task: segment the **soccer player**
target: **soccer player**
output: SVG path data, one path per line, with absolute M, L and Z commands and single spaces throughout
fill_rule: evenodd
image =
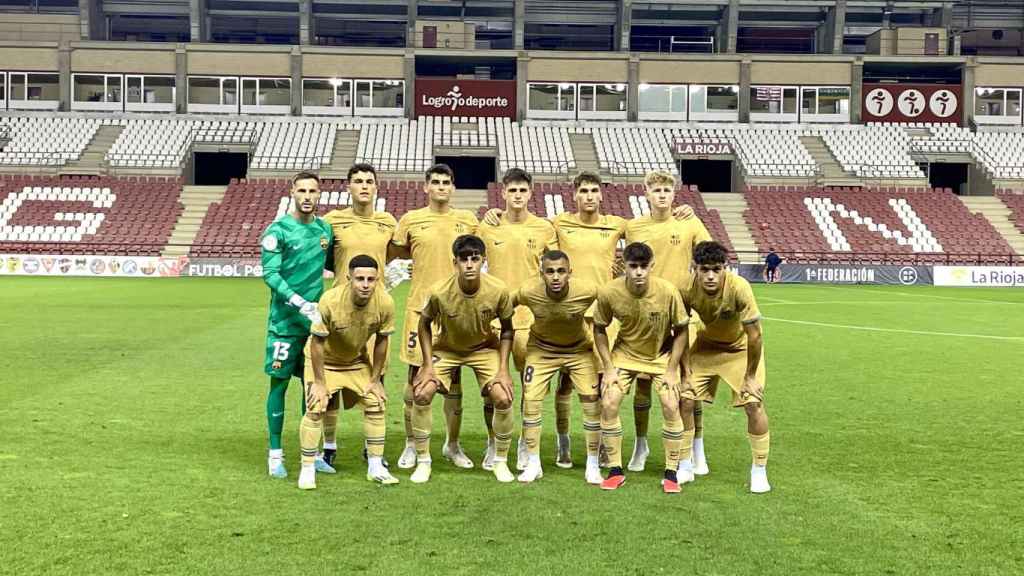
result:
M 550 222 L 531 213 L 528 206 L 532 193 L 532 176 L 520 168 L 512 168 L 504 174 L 502 194 L 506 206 L 498 225 L 481 224 L 478 230 L 479 237 L 484 241 L 487 251 L 488 273 L 505 283 L 511 294 L 524 283 L 538 277 L 540 258 L 548 246 L 555 243 L 555 232 Z M 513 320 L 514 336 L 512 352 L 515 368 L 523 375 L 527 343 L 533 318 L 527 306 L 517 306 Z M 493 433 L 489 431 L 488 444 L 482 467 L 491 470 L 494 453 Z M 526 444 L 521 436 L 517 465 L 521 467 L 526 463 Z M 493 406 L 485 404 L 485 420 L 490 424 Z
M 290 194 L 293 206 L 288 213 L 270 224 L 261 236 L 261 256 L 264 280 L 271 292 L 264 370 L 271 378 L 266 407 L 269 435 L 268 471 L 271 477 L 287 478 L 281 441 L 284 420 L 286 391 L 292 375 L 302 378 L 303 356 L 302 351 L 312 323 L 321 321 L 316 302 L 323 292 L 323 269 L 332 240 L 331 227 L 315 215 L 321 195 L 318 176 L 309 172 L 300 172 L 292 178 Z
M 759 309 L 749 283 L 737 274 L 726 269 L 727 251 L 721 244 L 706 241 L 697 245 L 693 259 L 696 269 L 689 286 L 681 294 L 687 310 L 697 311 L 703 321 L 689 355 L 690 382 L 682 396 L 681 407 L 685 420 L 697 402 L 713 402 L 719 379 L 724 379 L 732 390 L 733 406 L 744 408 L 747 418 L 747 429 L 753 460 L 750 476 L 750 491 L 756 493 L 770 492 L 766 469 L 770 443 L 768 420 L 764 407 L 765 367 Z
M 573 278 L 569 257 L 562 251 L 555 250 L 544 253 L 541 262 L 541 278 L 534 278 L 523 284 L 512 296 L 513 304 L 524 306 L 532 312 L 534 320 L 530 328 L 522 377 L 524 385 L 523 432 L 528 452 L 526 467 L 519 477 L 520 482 L 533 482 L 543 476 L 539 452 L 542 424 L 543 402 L 549 391 L 549 380 L 556 373 L 564 370 L 578 394 L 582 406 L 587 453 L 585 480 L 591 484 L 601 484 L 603 479 L 599 469 L 600 408 L 597 387 L 597 374 L 591 337 L 583 316 L 597 298 L 597 286 Z
M 411 477 L 413 483 L 427 483 L 431 474 L 430 437 L 432 424 L 431 403 L 437 390 L 450 391 L 453 384 L 453 374 L 464 365 L 474 371 L 482 396 L 489 397 L 494 406 L 493 427 L 495 435 L 495 455 L 492 471 L 499 482 L 512 482 L 515 478 L 507 466 L 507 455 L 514 423 L 512 413 L 513 392 L 508 360 L 513 338 L 513 305 L 503 282 L 481 271 L 486 255 L 486 246 L 478 236 L 462 235 L 452 245 L 453 263 L 457 271 L 446 280 L 432 286 L 419 320 L 419 336 L 422 364 L 413 386 L 415 408 L 413 419 L 417 456 L 417 466 Z M 500 335 L 496 335 L 491 325 L 496 318 L 500 323 Z M 440 329 L 435 343 L 433 328 L 435 321 Z
M 601 484 L 603 490 L 616 490 L 625 483 L 621 460 L 622 427 L 619 417 L 619 409 L 623 396 L 629 393 L 634 382 L 641 378 L 650 379 L 662 405 L 663 423 L 662 435 L 665 455 L 665 468 L 662 486 L 665 493 L 680 493 L 677 472 L 680 459 L 686 458 L 683 423 L 680 417 L 681 376 L 686 377 L 684 358 L 688 343 L 688 319 L 678 289 L 667 280 L 650 276 L 653 253 L 647 245 L 633 242 L 624 248 L 625 276 L 604 285 L 599 290 L 594 318 L 595 346 L 604 366 L 602 374 L 602 404 L 601 423 L 602 437 L 609 461 L 609 474 Z M 606 331 L 614 318 L 620 322 L 620 330 L 612 351 Z
M 334 236 L 332 270 L 336 272 L 334 287 L 347 284 L 344 272 L 348 269 L 349 261 L 356 255 L 364 254 L 372 257 L 379 266 L 379 285 L 383 287 L 383 268 L 388 261 L 388 247 L 397 225 L 395 218 L 390 213 L 375 210 L 378 184 L 375 168 L 371 164 L 357 163 L 350 167 L 347 173 L 347 190 L 351 197 L 351 207 L 329 211 L 323 218 L 332 228 Z M 339 395 L 333 395 L 323 415 L 324 440 L 321 470 L 326 471 L 322 465 L 332 466 L 337 449 L 336 434 L 339 410 Z M 374 346 L 371 335 L 370 350 Z
M 680 291 L 687 286 L 690 278 L 693 249 L 699 242 L 712 239 L 702 222 L 697 217 L 680 220 L 673 216 L 676 179 L 671 173 L 663 171 L 652 171 L 647 173 L 644 180 L 645 192 L 650 208 L 650 215 L 638 217 L 627 222 L 625 235 L 626 243 L 643 242 L 652 249 L 654 256 L 650 272 L 652 276 L 668 280 Z M 638 382 L 635 402 L 636 426 L 636 437 L 633 453 L 627 468 L 631 471 L 643 471 L 650 451 L 646 439 L 651 393 L 651 382 L 645 379 Z M 690 318 L 695 324 L 697 319 Z
M 444 164 L 436 164 L 426 171 L 424 189 L 428 197 L 428 206 L 408 212 L 400 220 L 392 240 L 397 257 L 413 259 L 411 287 L 406 303 L 403 340 L 399 356 L 409 367 L 405 398 L 406 446 L 398 462 L 400 468 L 409 469 L 415 467 L 417 458 L 411 420 L 413 409 L 412 384 L 421 363 L 421 357 L 418 327 L 421 310 L 426 303 L 431 286 L 451 276 L 451 246 L 459 235 L 474 233 L 478 224 L 477 218 L 470 211 L 452 208 L 450 202 L 454 189 L 454 176 L 451 168 Z M 473 462 L 466 456 L 459 443 L 462 399 L 461 387 L 456 374 L 454 384 L 445 393 L 444 409 L 448 436 L 442 454 L 459 468 L 473 468 Z
M 300 428 L 302 464 L 298 485 L 302 490 L 316 488 L 316 470 L 314 465 L 323 431 L 323 414 L 333 396 L 345 395 L 347 406 L 359 405 L 363 412 L 363 425 L 368 455 L 367 479 L 387 485 L 399 483 L 382 463 L 385 440 L 385 405 L 387 397 L 382 381 L 390 335 L 394 332 L 394 303 L 389 294 L 377 286 L 382 274 L 378 262 L 366 254 L 349 259 L 347 281 L 327 291 L 319 301 L 320 322 L 312 324 L 305 365 L 306 409 Z M 367 346 L 372 337 L 372 361 L 367 354 Z

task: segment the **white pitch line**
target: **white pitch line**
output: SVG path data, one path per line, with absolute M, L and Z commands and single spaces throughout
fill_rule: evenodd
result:
M 840 304 L 863 305 L 874 305 L 878 304 L 885 305 L 908 305 L 912 304 L 935 305 L 938 303 L 926 302 L 890 301 L 854 301 L 834 300 L 832 301 L 794 301 L 764 302 L 759 304 L 763 306 L 784 305 L 831 305 Z
M 1024 337 L 1001 336 L 963 333 L 938 332 L 883 328 L 878 327 L 849 325 L 785 319 L 780 318 L 764 317 L 765 320 L 787 323 L 856 330 L 877 332 L 900 333 L 933 336 L 943 336 L 973 338 L 988 339 L 1004 341 L 1015 341 L 1024 342 Z
M 957 301 L 986 304 L 1024 305 L 1024 302 L 1020 302 L 996 300 L 980 299 L 964 298 L 934 295 L 930 294 L 901 292 L 892 290 L 882 290 L 881 292 L 887 294 L 892 294 L 907 297 L 918 297 Z M 841 286 L 819 286 L 835 290 L 855 291 L 864 294 L 863 290 Z
M 760 295 L 756 298 L 760 301 L 766 300 L 770 300 L 776 303 L 787 304 L 798 304 L 802 302 L 796 302 L 794 301 L 781 299 L 767 296 Z

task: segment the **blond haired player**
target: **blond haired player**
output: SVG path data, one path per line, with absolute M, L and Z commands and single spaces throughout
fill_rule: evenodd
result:
M 681 377 L 686 375 L 684 359 L 688 343 L 688 318 L 678 291 L 669 281 L 649 276 L 653 255 L 647 244 L 633 243 L 624 248 L 625 276 L 600 287 L 594 319 L 595 346 L 604 366 L 602 374 L 602 405 L 601 424 L 602 436 L 609 460 L 609 474 L 601 484 L 603 490 L 617 490 L 625 481 L 621 460 L 622 427 L 619 417 L 619 408 L 624 395 L 629 393 L 634 382 L 642 378 L 650 379 L 662 405 L 663 423 L 662 434 L 665 457 L 665 468 L 662 486 L 665 493 L 680 493 L 677 472 L 680 459 L 687 458 L 683 438 L 684 430 L 679 411 L 682 388 Z M 612 351 L 606 331 L 614 318 L 620 322 L 620 330 Z
M 502 196 L 506 205 L 498 225 L 481 224 L 477 233 L 485 243 L 487 250 L 488 273 L 504 282 L 512 294 L 524 283 L 536 279 L 538 275 L 540 258 L 546 249 L 556 241 L 554 228 L 550 222 L 531 213 L 528 206 L 532 193 L 532 176 L 520 168 L 510 168 L 502 178 Z M 515 333 L 512 352 L 515 368 L 523 375 L 527 342 L 534 317 L 526 306 L 517 306 L 513 320 Z M 491 469 L 494 453 L 493 432 L 489 430 L 488 444 L 482 465 L 483 469 Z M 526 443 L 520 436 L 518 466 L 523 467 L 526 462 Z M 493 407 L 489 403 L 485 405 L 485 421 L 490 425 L 489 411 L 493 415 Z
M 398 462 L 398 467 L 408 469 L 416 466 L 416 453 L 411 421 L 413 409 L 412 384 L 421 363 L 421 354 L 418 328 L 420 312 L 426 303 L 431 285 L 451 277 L 451 246 L 459 235 L 474 233 L 478 223 L 477 219 L 470 211 L 452 208 L 450 203 L 454 190 L 454 173 L 446 164 L 436 164 L 426 171 L 424 189 L 428 197 L 427 207 L 407 212 L 400 220 L 392 240 L 397 257 L 413 259 L 411 287 L 407 299 L 400 357 L 409 367 L 406 390 L 404 394 L 406 446 Z M 442 454 L 459 468 L 472 468 L 473 464 L 463 451 L 460 444 L 462 394 L 457 373 L 453 385 L 445 392 L 444 411 L 448 436 Z
M 389 260 L 388 247 L 398 223 L 391 214 L 375 209 L 378 185 L 375 168 L 371 164 L 357 163 L 350 167 L 346 176 L 347 190 L 351 198 L 351 206 L 343 209 L 330 210 L 323 218 L 331 227 L 334 235 L 332 271 L 336 271 L 334 287 L 347 283 L 345 273 L 352 258 L 358 255 L 368 255 L 376 261 L 380 268 L 378 285 L 383 286 L 383 268 Z M 324 415 L 323 420 L 324 437 L 322 462 L 332 467 L 337 449 L 336 434 L 339 411 L 339 395 L 333 395 Z
M 483 396 L 489 397 L 494 406 L 493 427 L 495 435 L 495 455 L 492 470 L 499 482 L 512 482 L 515 478 L 507 466 L 507 456 L 514 424 L 511 410 L 513 395 L 508 359 L 512 344 L 513 332 L 512 324 L 513 308 L 508 292 L 503 282 L 481 271 L 486 257 L 486 247 L 481 239 L 472 235 L 463 235 L 456 239 L 452 247 L 453 263 L 457 271 L 446 280 L 432 286 L 421 314 L 419 326 L 422 360 L 422 366 L 413 385 L 415 408 L 413 419 L 418 464 L 410 479 L 415 483 L 427 483 L 431 474 L 430 437 L 432 424 L 431 403 L 437 390 L 451 391 L 453 376 L 463 365 L 473 370 Z M 500 321 L 500 335 L 496 335 L 491 325 L 494 320 Z M 433 323 L 440 329 L 434 342 Z
M 724 380 L 732 390 L 733 406 L 744 408 L 747 418 L 747 429 L 753 460 L 750 475 L 750 491 L 756 493 L 770 492 L 766 469 L 770 445 L 768 419 L 764 408 L 765 366 L 759 309 L 748 281 L 726 268 L 727 250 L 717 242 L 701 242 L 695 249 L 693 260 L 695 272 L 688 287 L 681 294 L 686 308 L 700 314 L 703 325 L 699 330 L 689 355 L 690 382 L 682 397 L 681 409 L 687 421 L 696 401 L 713 402 L 719 379 Z
M 346 405 L 359 405 L 364 415 L 364 431 L 368 455 L 367 479 L 385 484 L 394 484 L 398 482 L 383 464 L 383 454 L 385 439 L 385 405 L 387 397 L 382 380 L 390 334 L 394 332 L 394 303 L 386 291 L 376 289 L 381 274 L 378 263 L 371 256 L 359 255 L 349 260 L 347 281 L 326 292 L 317 304 L 321 319 L 311 327 L 312 336 L 307 344 L 305 368 L 306 396 L 306 411 L 299 429 L 303 462 L 297 486 L 302 489 L 316 488 L 316 470 L 314 465 L 323 429 L 323 414 L 331 398 L 339 394 L 347 396 Z M 374 338 L 372 361 L 367 355 L 367 342 Z
M 600 409 L 592 340 L 583 316 L 597 298 L 597 286 L 573 278 L 569 257 L 562 251 L 554 250 L 544 254 L 541 261 L 541 276 L 524 283 L 512 296 L 513 304 L 527 307 L 535 318 L 530 328 L 523 373 L 523 431 L 528 453 L 523 471 L 518 478 L 522 482 L 533 482 L 543 476 L 539 452 L 542 424 L 543 402 L 549 392 L 549 379 L 561 370 L 565 372 L 578 394 L 582 406 L 587 453 L 585 478 L 588 483 L 599 485 L 602 481 L 599 465 Z
M 627 221 L 625 237 L 627 243 L 642 242 L 652 249 L 654 256 L 651 272 L 652 276 L 669 280 L 679 291 L 687 286 L 690 278 L 693 249 L 699 242 L 712 239 L 702 222 L 697 217 L 680 220 L 672 215 L 676 192 L 676 179 L 671 173 L 663 171 L 651 171 L 646 174 L 644 181 L 646 198 L 650 207 L 650 214 Z M 646 436 L 647 430 L 647 419 L 637 420 L 635 445 L 628 467 L 629 471 L 643 471 L 649 452 Z M 643 380 L 638 383 L 636 403 L 650 405 L 650 381 Z M 637 411 L 645 416 L 648 411 Z M 697 318 L 691 318 L 692 322 L 697 323 Z

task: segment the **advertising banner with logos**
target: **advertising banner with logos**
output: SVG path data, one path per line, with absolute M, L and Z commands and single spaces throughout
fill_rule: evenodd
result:
M 188 257 L 171 258 L 147 256 L 68 255 L 9 254 L 0 254 L 0 275 L 39 276 L 144 277 L 177 277 L 181 275 L 182 267 L 188 263 Z
M 1024 267 L 1000 266 L 935 266 L 934 275 L 935 286 L 988 287 L 1005 287 L 1024 288 Z
M 417 78 L 415 82 L 415 116 L 494 117 L 516 118 L 516 82 L 501 80 L 467 80 L 424 78 Z
M 865 265 L 863 266 L 843 265 L 784 264 L 779 268 L 782 274 L 781 282 L 786 283 L 853 284 L 922 285 L 933 285 L 932 266 Z M 764 264 L 740 264 L 738 270 L 739 274 L 751 282 L 764 282 Z
M 679 138 L 674 140 L 673 147 L 675 154 L 691 156 L 729 155 L 734 153 L 731 144 L 727 142 L 715 143 L 708 143 Z
M 863 83 L 862 122 L 902 123 L 911 122 L 933 122 L 960 123 L 962 114 L 962 87 L 958 85 L 894 84 Z

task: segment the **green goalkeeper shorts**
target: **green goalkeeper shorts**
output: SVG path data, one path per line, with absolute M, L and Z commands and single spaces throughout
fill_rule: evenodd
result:
M 296 335 L 282 336 L 271 332 L 266 335 L 265 373 L 273 377 L 287 379 L 293 376 L 303 378 L 304 359 L 303 351 L 308 335 Z

